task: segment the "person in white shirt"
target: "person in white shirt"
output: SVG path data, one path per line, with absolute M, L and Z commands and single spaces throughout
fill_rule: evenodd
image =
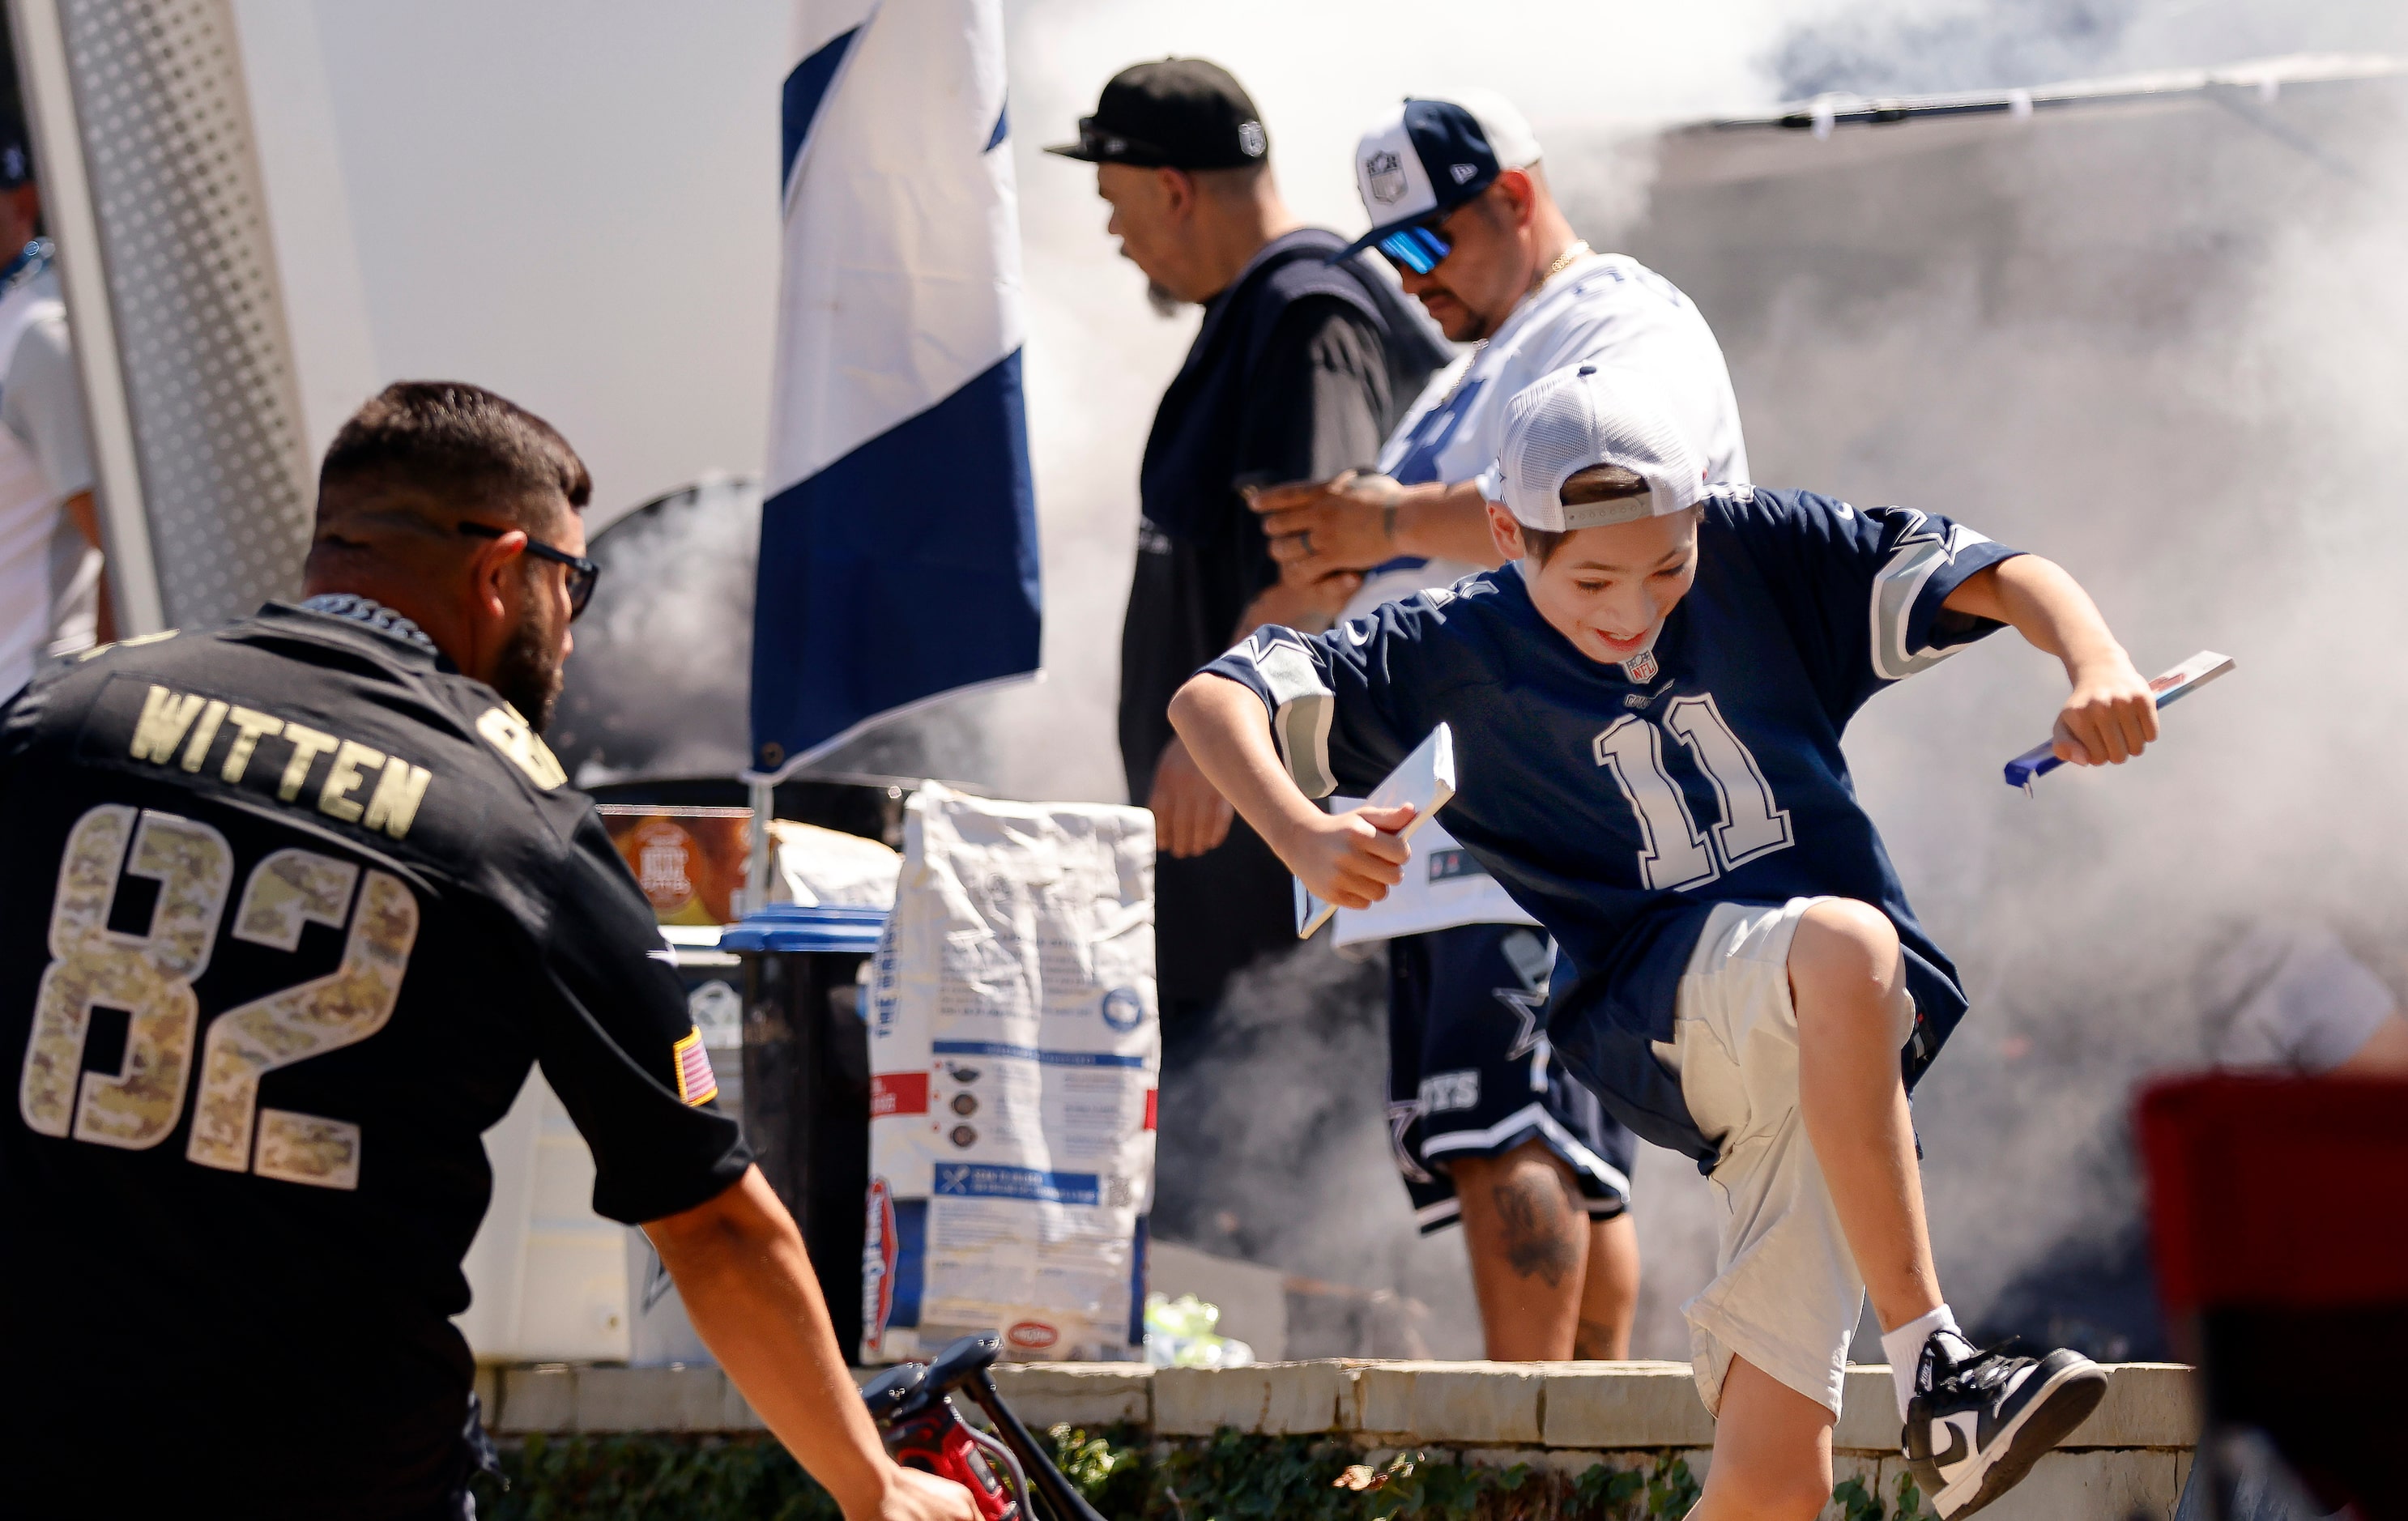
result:
M 2210 1055 L 2216 1066 L 2236 1070 L 2367 1078 L 2408 1076 L 2408 1025 L 2389 989 L 2322 922 L 2275 919 L 2255 922 L 2234 932 L 2203 968 L 2205 1007 L 2209 1012 Z
M 0 120 L 0 250 L 14 251 L 0 268 L 0 698 L 22 688 L 42 658 L 81 651 L 114 638 L 103 581 L 103 562 L 87 422 L 65 313 L 48 241 L 39 237 L 40 198 L 22 123 Z
M 1596 253 L 1578 238 L 1550 194 L 1536 137 L 1518 110 L 1486 92 L 1461 91 L 1441 99 L 1409 99 L 1362 137 L 1355 153 L 1358 189 L 1374 227 L 1347 251 L 1376 247 L 1450 340 L 1474 346 L 1436 376 L 1385 443 L 1376 470 L 1271 488 L 1254 500 L 1285 578 L 1308 584 L 1344 570 L 1365 575 L 1340 621 L 1498 564 L 1481 481 L 1497 460 L 1507 402 L 1542 375 L 1586 361 L 1645 374 L 1714 482 L 1749 480 L 1739 413 L 1722 352 L 1701 314 L 1672 284 L 1626 255 Z M 1637 1297 L 1640 1254 L 1628 1206 L 1634 1139 L 1553 1057 L 1542 1019 L 1555 949 L 1524 914 L 1498 924 L 1498 895 L 1463 893 L 1455 923 L 1390 939 L 1390 1116 L 1398 1164 L 1425 1232 L 1462 1220 L 1490 1357 L 1515 1359 L 1627 1356 Z M 1437 822 L 1425 825 L 1419 859 L 1469 863 Z

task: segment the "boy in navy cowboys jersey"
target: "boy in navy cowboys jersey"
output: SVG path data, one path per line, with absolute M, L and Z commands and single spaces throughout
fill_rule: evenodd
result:
M 1345 907 L 1374 902 L 1399 878 L 1407 809 L 1325 814 L 1307 800 L 1340 786 L 1367 792 L 1440 722 L 1454 730 L 1459 788 L 1443 819 L 1562 949 L 1548 1026 L 1556 1049 L 1634 1132 L 1698 1158 L 1727 1205 L 1715 1279 L 1686 1305 L 1699 1392 L 1717 1419 L 1716 1458 L 1695 1518 L 1812 1517 L 1826 1504 L 1845 1348 L 1869 1289 L 1897 1380 L 1906 1458 L 1942 1517 L 1987 1505 L 2086 1416 L 2104 1390 L 2100 1370 L 2070 1350 L 2032 1358 L 1970 1345 L 1941 1298 L 1925 1226 L 1907 1096 L 1967 1007 L 1953 967 L 1918 926 L 1873 826 L 1855 799 L 1840 741 L 1846 721 L 1874 693 L 2006 624 L 2063 662 L 2073 688 L 2056 725 L 2057 753 L 2078 764 L 2122 763 L 2156 737 L 2154 701 L 2086 595 L 2061 569 L 1939 518 L 1895 507 L 1868 512 L 1812 493 L 1699 487 L 1696 455 L 1642 376 L 1584 365 L 1546 377 L 1510 404 L 1502 458 L 1486 481 L 1496 545 L 1509 565 L 1309 638 L 1268 628 L 1204 670 L 1176 698 L 1172 716 L 1200 764 L 1313 891 Z
M 374 398 L 337 433 L 322 467 L 305 600 L 212 630 L 133 639 L 43 671 L 0 711 L 0 1050 L 15 1064 L 16 1100 L 0 1123 L 0 1203 L 12 1232 L 0 1262 L 0 1339 L 22 1373 L 0 1390 L 0 1454 L 9 1514 L 453 1521 L 473 1515 L 470 1471 L 493 1455 L 479 1428 L 470 1351 L 450 1319 L 469 1303 L 461 1266 L 492 1192 L 481 1133 L 503 1117 L 537 1061 L 593 1149 L 595 1211 L 648 1230 L 703 1336 L 769 1428 L 824 1482 L 852 1521 L 968 1521 L 968 1493 L 889 1458 L 849 1377 L 799 1235 L 727 1114 L 650 908 L 585 797 L 539 739 L 596 567 L 582 557 L 588 472 L 552 427 L 491 392 L 454 382 L 406 382 Z

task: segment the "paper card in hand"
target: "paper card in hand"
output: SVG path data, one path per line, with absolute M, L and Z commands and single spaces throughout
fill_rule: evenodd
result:
M 2203 651 L 2150 681 L 2149 687 L 2160 710 L 2212 681 L 2235 668 L 2233 658 L 2212 651 Z M 2006 784 L 2022 788 L 2028 796 L 2033 781 L 2065 764 L 2055 755 L 2053 738 L 2011 760 L 2003 768 Z
M 1415 807 L 1415 814 L 1398 833 L 1398 839 L 1409 840 L 1455 794 L 1455 772 L 1450 727 L 1441 722 L 1370 794 L 1366 806 L 1383 809 L 1409 803 Z M 1299 940 L 1311 938 L 1335 913 L 1336 906 L 1311 894 L 1300 879 L 1295 884 Z

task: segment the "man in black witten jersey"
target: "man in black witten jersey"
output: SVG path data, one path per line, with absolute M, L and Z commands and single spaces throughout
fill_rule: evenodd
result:
M 799 1237 L 725 1114 L 644 897 L 539 737 L 594 571 L 581 555 L 587 471 L 547 423 L 479 387 L 444 382 L 393 385 L 347 423 L 325 456 L 304 604 L 274 605 L 222 630 L 128 640 L 39 674 L 0 715 L 0 1050 L 16 1066 L 16 1101 L 0 1128 L 0 1343 L 9 1362 L 0 1435 L 0 1487 L 13 1514 L 432 1517 L 473 1514 L 466 1483 L 480 1454 L 469 1351 L 448 1319 L 469 1302 L 461 1265 L 491 1190 L 482 1142 L 538 1060 L 594 1150 L 597 1211 L 648 1229 L 703 1336 L 767 1425 L 855 1518 L 971 1517 L 967 1492 L 890 1462 L 850 1382 Z

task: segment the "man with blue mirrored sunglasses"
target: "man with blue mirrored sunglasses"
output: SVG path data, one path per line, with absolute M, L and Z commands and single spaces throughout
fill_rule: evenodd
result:
M 1383 447 L 1377 471 L 1270 488 L 1254 500 L 1285 574 L 1312 584 L 1343 569 L 1366 574 L 1341 620 L 1498 564 L 1479 480 L 1497 458 L 1506 401 L 1544 374 L 1584 362 L 1640 371 L 1657 388 L 1712 481 L 1744 481 L 1748 476 L 1737 409 L 1721 353 L 1702 317 L 1672 285 L 1626 256 L 1592 253 L 1552 199 L 1532 130 L 1512 106 L 1482 91 L 1408 100 L 1363 136 L 1354 159 L 1358 189 L 1373 227 L 1347 251 L 1376 249 L 1452 341 L 1478 345 L 1438 376 Z M 1543 1026 L 1554 947 L 1511 903 L 1455 882 L 1451 920 L 1435 928 L 1426 913 L 1390 940 L 1390 1113 L 1398 1163 L 1425 1231 L 1462 1221 L 1489 1356 L 1510 1360 L 1626 1356 L 1639 1275 L 1635 1227 L 1627 1212 L 1634 1141 L 1553 1057 Z M 1435 822 L 1415 843 L 1425 860 L 1461 857 Z

